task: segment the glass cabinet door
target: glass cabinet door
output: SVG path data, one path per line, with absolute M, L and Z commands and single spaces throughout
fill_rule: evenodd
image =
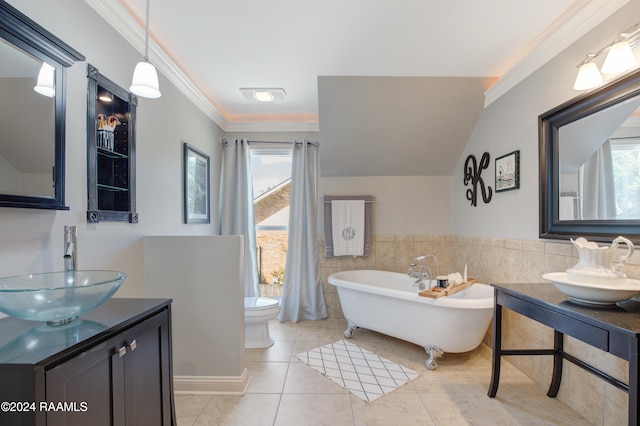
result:
M 132 223 L 139 222 L 135 207 L 135 124 L 137 100 L 135 96 L 120 87 L 99 73 L 95 67 L 89 64 L 88 69 L 87 149 L 88 161 L 88 204 L 87 219 L 90 224 L 105 221 L 126 221 Z

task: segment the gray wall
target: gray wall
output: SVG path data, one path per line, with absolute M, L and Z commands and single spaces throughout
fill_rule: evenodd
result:
M 94 64 L 105 76 L 128 89 L 134 66 L 142 57 L 83 1 L 62 0 L 54 3 L 37 0 L 26 2 L 12 2 L 24 13 L 85 55 L 88 60 L 69 67 L 67 75 L 66 203 L 70 211 L 50 211 L 0 208 L 0 276 L 5 276 L 63 269 L 63 225 L 78 225 L 78 260 L 80 269 L 114 269 L 126 272 L 129 276 L 115 297 L 168 297 L 176 300 L 173 316 L 175 331 L 176 375 L 241 376 L 244 368 L 243 315 L 239 271 L 231 265 L 240 263 L 238 244 L 223 238 L 209 237 L 205 240 L 187 239 L 172 247 L 192 255 L 181 259 L 184 263 L 163 264 L 146 261 L 143 255 L 143 237 L 151 235 L 216 235 L 217 209 L 222 131 L 160 74 L 162 97 L 158 99 L 139 99 L 137 129 L 137 208 L 140 220 L 138 224 L 120 223 L 87 224 L 86 145 L 87 63 Z M 211 157 L 211 188 L 212 206 L 211 223 L 207 225 L 184 225 L 182 215 L 182 142 L 188 142 Z M 172 280 L 159 280 L 164 267 L 181 265 L 196 261 L 192 275 L 201 266 L 209 278 L 207 288 L 197 288 L 204 282 L 187 275 L 184 268 L 170 268 L 184 274 Z M 184 351 L 199 357 L 189 358 Z M 199 291 L 211 297 L 200 297 Z M 210 307 L 218 306 L 214 313 Z
M 219 140 L 224 136 L 219 128 L 160 75 L 162 97 L 156 100 L 140 99 L 138 111 L 137 182 L 139 224 L 108 223 L 86 225 L 86 63 L 77 63 L 67 71 L 67 201 L 70 211 L 54 211 L 15 209 L 0 209 L 0 276 L 62 269 L 62 237 L 64 225 L 78 225 L 79 268 L 117 269 L 127 272 L 128 277 L 117 297 L 140 297 L 146 295 L 142 236 L 152 235 L 212 235 L 217 233 L 217 204 L 221 150 Z M 640 3 L 634 1 L 484 110 L 456 167 L 453 176 L 415 177 L 338 177 L 320 180 L 320 193 L 375 193 L 378 205 L 377 234 L 449 234 L 524 239 L 538 239 L 538 219 L 537 115 L 577 95 L 572 89 L 577 64 L 586 53 L 607 44 L 617 32 L 632 25 L 640 14 Z M 89 7 L 82 1 L 11 0 L 12 4 L 86 56 L 88 61 L 108 77 L 124 87 L 128 87 L 134 66 L 142 57 Z M 495 158 L 516 149 L 521 150 L 521 189 L 494 195 L 492 202 L 471 207 L 465 196 L 466 187 L 462 185 L 462 166 L 468 154 L 479 156 L 487 150 Z M 211 156 L 212 219 L 210 225 L 183 225 L 182 220 L 182 141 L 188 142 Z M 483 173 L 490 186 L 493 174 L 491 168 Z M 266 136 L 262 134 L 246 134 L 249 138 Z M 227 134 L 229 140 L 237 135 Z
M 66 202 L 70 211 L 53 211 L 0 208 L 0 276 L 59 270 L 63 267 L 63 225 L 78 225 L 78 265 L 80 269 L 112 269 L 124 271 L 129 275 L 115 297 L 168 297 L 177 300 L 174 313 L 177 375 L 240 376 L 244 367 L 243 318 L 240 278 L 233 266 L 241 262 L 236 245 L 229 243 L 229 251 L 218 248 L 228 240 L 179 240 L 182 253 L 192 252 L 182 261 L 197 261 L 193 268 L 203 267 L 209 277 L 208 288 L 197 288 L 203 281 L 191 281 L 187 275 L 168 281 L 157 281 L 162 263 L 145 263 L 143 252 L 143 237 L 156 235 L 197 236 L 217 234 L 218 213 L 217 209 L 222 131 L 160 74 L 160 99 L 139 99 L 137 120 L 137 207 L 140 223 L 86 223 L 87 195 L 86 154 L 87 63 L 91 63 L 103 74 L 124 88 L 129 88 L 133 69 L 143 55 L 136 51 L 83 1 L 57 0 L 10 1 L 25 14 L 86 56 L 86 62 L 75 63 L 67 72 L 66 177 Z M 211 157 L 211 224 L 183 225 L 182 160 L 182 142 L 188 142 Z M 211 296 L 205 298 L 185 291 L 191 284 L 195 289 Z M 185 350 L 198 355 L 197 359 L 185 358 Z
M 359 177 L 321 177 L 319 181 L 319 194 L 334 195 L 375 195 L 375 202 L 373 212 L 373 234 L 410 235 L 414 234 L 433 235 L 444 235 L 450 233 L 451 225 L 451 177 L 447 176 L 363 176 Z M 319 226 L 320 232 L 323 232 L 322 206 L 320 201 Z
M 373 218 L 373 234 L 449 234 L 451 229 L 451 176 L 354 176 L 323 177 L 323 164 L 321 158 L 318 191 L 320 198 L 318 205 L 318 232 L 323 233 L 323 220 L 322 195 L 376 195 Z M 320 151 L 329 149 L 321 134 L 314 132 L 232 132 L 224 134 L 229 141 L 241 138 L 257 141 L 273 141 L 286 142 L 307 140 L 320 142 Z M 265 147 L 271 145 L 254 145 L 260 147 Z M 284 145 L 272 145 L 277 148 Z
M 87 224 L 86 149 L 87 62 L 96 66 L 100 72 L 124 88 L 129 88 L 133 69 L 142 56 L 83 1 L 63 0 L 52 2 L 44 0 L 16 1 L 10 3 L 87 57 L 85 62 L 75 63 L 67 72 L 66 179 L 66 202 L 70 211 L 52 211 L 6 208 L 0 209 L 0 276 L 55 270 L 63 268 L 63 225 L 78 225 L 79 268 L 117 269 L 127 273 L 128 277 L 116 296 L 123 297 L 138 297 L 144 294 L 142 259 L 142 236 L 163 234 L 178 235 L 209 235 L 217 233 L 217 207 L 221 130 L 160 74 L 162 97 L 158 99 L 139 99 L 137 130 L 137 207 L 140 220 L 139 224 L 117 223 Z M 182 218 L 182 141 L 188 142 L 211 156 L 212 217 L 210 225 L 184 225 Z
M 144 258 L 145 296 L 150 297 L 172 298 L 174 376 L 241 376 L 244 370 L 244 318 L 243 271 L 240 265 L 243 255 L 243 238 L 239 236 L 153 236 L 144 238 Z
M 523 81 L 484 110 L 458 163 L 453 176 L 452 201 L 452 233 L 458 235 L 523 239 L 534 240 L 538 238 L 538 116 L 558 105 L 580 94 L 572 89 L 577 71 L 576 66 L 588 52 L 597 50 L 611 42 L 617 33 L 633 25 L 640 15 L 640 2 L 631 2 Z M 487 185 L 494 186 L 493 159 L 515 150 L 520 150 L 520 190 L 503 192 L 494 195 L 489 205 L 479 201 L 477 207 L 472 207 L 465 197 L 466 188 L 463 184 L 463 164 L 468 155 L 474 155 L 479 159 L 484 152 L 490 152 L 492 159 L 492 166 L 481 174 Z M 599 58 L 600 65 L 604 58 Z
M 140 236 L 159 234 L 216 234 L 217 194 L 222 131 L 161 77 L 162 98 L 155 100 L 140 99 L 138 130 L 138 195 L 139 225 L 111 224 L 85 225 L 86 201 L 86 63 L 77 63 L 68 70 L 67 159 L 67 203 L 72 209 L 68 212 L 28 211 L 17 209 L 0 209 L 0 274 L 4 275 L 51 270 L 61 268 L 63 224 L 79 225 L 80 266 L 122 269 L 130 274 L 119 295 L 142 295 L 142 285 Z M 576 95 L 571 88 L 578 63 L 586 53 L 609 42 L 613 35 L 634 23 L 640 6 L 636 2 L 626 7 L 484 110 L 451 178 L 451 192 L 448 196 L 440 190 L 423 193 L 412 177 L 383 179 L 384 186 L 397 189 L 389 215 L 418 210 L 426 214 L 399 226 L 380 221 L 379 233 L 404 233 L 411 227 L 411 233 L 446 233 L 513 238 L 537 239 L 538 230 L 537 115 Z M 83 2 L 61 0 L 53 4 L 44 0 L 10 2 L 85 55 L 101 72 L 127 88 L 133 68 L 141 56 Z M 464 158 L 471 153 L 478 157 L 488 150 L 493 158 L 516 149 L 521 150 L 521 190 L 495 194 L 492 203 L 471 207 L 465 196 L 466 188 L 462 184 Z M 210 155 L 212 162 L 212 225 L 182 225 L 181 208 L 181 141 L 187 141 Z M 361 178 L 338 178 L 340 187 L 344 192 L 361 191 L 379 193 L 380 180 Z M 427 221 L 435 204 L 442 212 L 449 196 L 451 221 Z M 320 193 L 332 191 L 337 182 L 321 179 Z M 493 173 L 490 169 L 483 172 L 487 184 L 491 184 Z M 405 200 L 409 206 L 399 207 Z M 227 134 L 229 140 L 237 134 Z

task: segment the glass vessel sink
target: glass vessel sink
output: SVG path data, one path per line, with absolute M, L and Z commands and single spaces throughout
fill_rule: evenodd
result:
M 68 323 L 77 317 L 95 308 L 110 298 L 118 289 L 126 277 L 125 273 L 116 271 L 104 270 L 76 270 L 69 271 L 22 275 L 12 277 L 0 278 L 0 311 L 10 316 L 33 321 L 46 321 L 48 325 L 60 325 Z

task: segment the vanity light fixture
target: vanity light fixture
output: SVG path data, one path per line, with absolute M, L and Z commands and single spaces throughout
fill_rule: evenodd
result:
M 584 90 L 595 87 L 603 83 L 603 78 L 597 66 L 593 61 L 594 57 L 593 54 L 588 54 L 587 56 L 579 66 L 579 71 L 575 82 L 573 86 L 574 90 Z
M 137 64 L 135 68 L 130 89 L 131 92 L 141 97 L 150 98 L 157 98 L 161 96 L 161 92 L 159 90 L 159 83 L 156 68 L 149 62 L 148 55 L 149 33 L 149 6 L 150 0 L 147 0 L 146 9 L 145 47 L 144 59 Z
M 35 85 L 34 90 L 40 94 L 49 97 L 53 97 L 55 94 L 55 68 L 45 62 L 43 62 L 38 75 L 36 87 Z
M 574 85 L 574 90 L 585 90 L 593 88 L 603 83 L 604 80 L 594 61 L 597 57 L 606 52 L 608 52 L 601 69 L 602 73 L 610 75 L 616 75 L 636 67 L 636 60 L 632 49 L 636 47 L 640 42 L 640 21 L 634 25 L 626 30 L 618 34 L 615 40 L 611 43 L 594 53 L 588 53 L 585 58 L 578 66 L 579 70 Z
M 241 88 L 240 91 L 244 98 L 250 101 L 266 102 L 279 101 L 284 101 L 286 98 L 286 92 L 281 88 Z
M 614 44 L 610 48 L 606 58 L 602 66 L 602 72 L 606 74 L 617 74 L 628 70 L 634 67 L 636 63 L 634 54 L 626 37 L 620 36 L 614 41 Z

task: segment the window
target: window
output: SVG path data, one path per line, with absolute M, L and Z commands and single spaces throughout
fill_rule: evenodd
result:
M 614 183 L 616 198 L 616 219 L 640 219 L 640 139 L 636 138 L 622 138 L 620 139 L 612 139 L 612 160 L 614 172 Z
M 254 206 L 258 268 L 261 296 L 280 297 L 282 293 L 288 238 L 289 207 L 291 178 L 291 150 L 259 149 L 251 148 L 251 163 L 253 179 Z

